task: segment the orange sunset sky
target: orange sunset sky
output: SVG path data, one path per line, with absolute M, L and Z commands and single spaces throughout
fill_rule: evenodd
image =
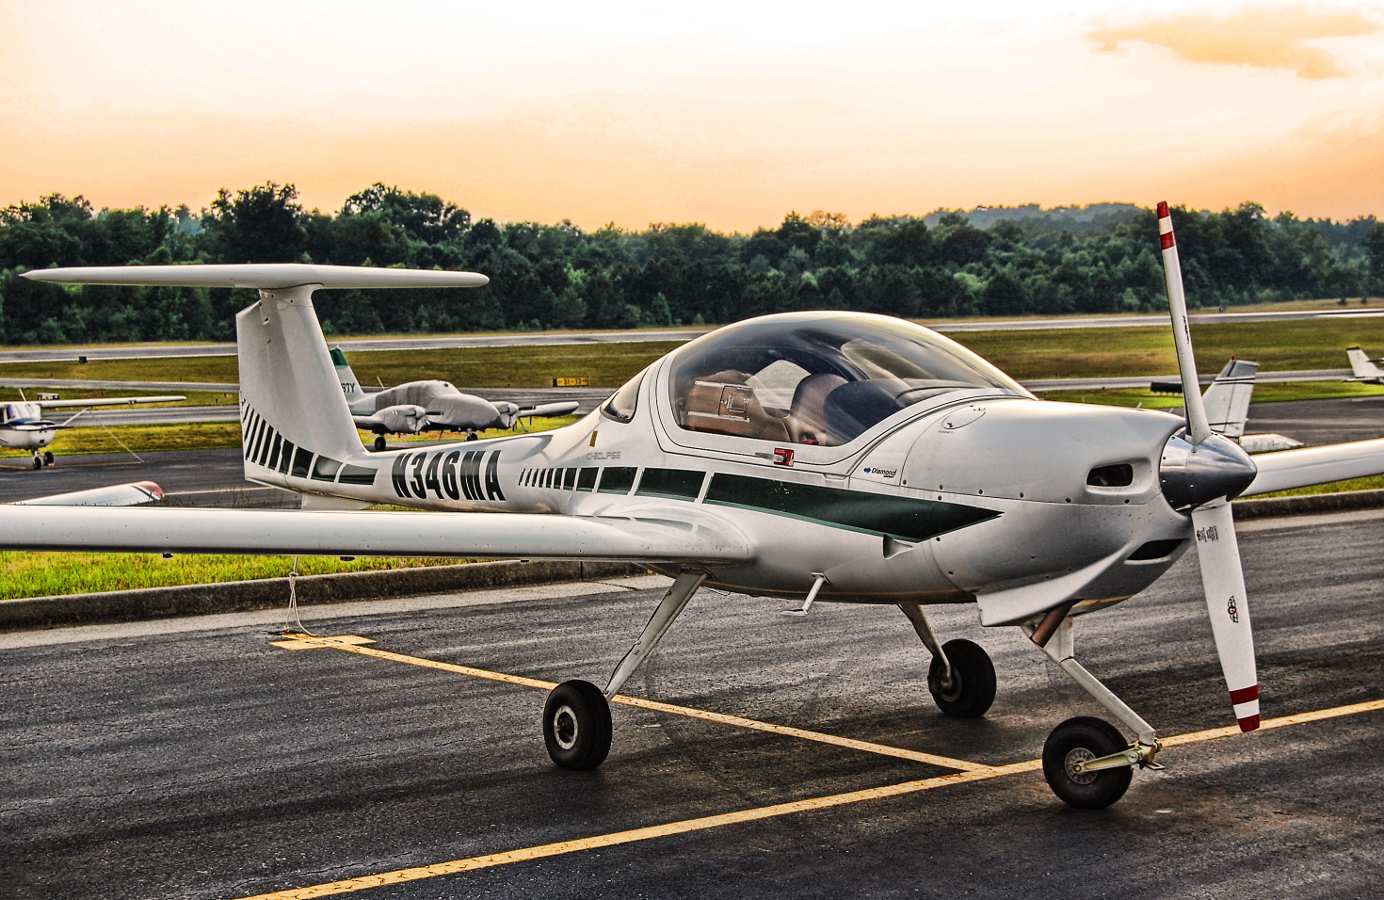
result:
M 273 180 L 296 183 L 306 206 L 334 210 L 347 195 L 375 181 L 435 192 L 481 216 L 641 227 L 651 222 L 694 221 L 737 231 L 775 223 L 790 209 L 842 211 L 851 217 L 989 204 L 1171 201 L 1215 209 L 1250 199 L 1306 216 L 1384 214 L 1384 4 L 1030 2 L 883 3 L 509 3 L 100 2 L 0 0 L 4 79 L 0 87 L 0 205 L 50 193 L 83 194 L 98 206 L 207 204 L 217 189 Z

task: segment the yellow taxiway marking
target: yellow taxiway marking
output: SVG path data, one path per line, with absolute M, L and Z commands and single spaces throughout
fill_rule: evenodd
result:
M 257 895 L 243 900 L 293 900 L 336 895 L 631 843 L 895 797 L 1041 770 L 1042 760 L 1036 759 L 877 787 L 672 822 L 605 834 L 394 870 L 300 888 Z M 1384 700 L 1377 700 L 1263 720 L 1262 731 L 1384 710 Z M 1181 746 L 1239 735 L 1237 725 L 1176 735 L 1164 740 L 1164 746 Z
M 283 640 L 271 642 L 271 646 L 293 651 L 302 650 L 331 649 L 340 645 L 360 645 L 374 643 L 372 639 L 354 635 L 343 635 L 310 637 L 305 635 L 292 635 Z
M 930 765 L 964 771 L 988 771 L 991 767 L 980 763 L 750 719 L 745 717 L 713 712 L 624 695 L 616 695 L 611 702 L 652 711 L 682 716 L 724 725 L 800 739 Z M 274 646 L 295 645 L 287 649 L 301 649 L 306 646 L 335 649 L 380 659 L 536 689 L 549 690 L 557 686 L 555 682 L 541 680 L 401 654 L 360 645 L 365 639 L 349 636 L 345 639 L 292 634 L 289 641 L 274 642 Z

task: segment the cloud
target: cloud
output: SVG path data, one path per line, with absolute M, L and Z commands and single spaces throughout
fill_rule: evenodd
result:
M 1361 37 L 1379 32 L 1381 24 L 1357 12 L 1316 10 L 1304 4 L 1243 10 L 1227 14 L 1188 13 L 1151 19 L 1124 26 L 1095 29 L 1089 34 L 1103 52 L 1113 52 L 1126 43 L 1141 42 L 1169 49 L 1182 59 L 1203 63 L 1291 70 L 1304 79 L 1321 79 L 1346 76 L 1347 71 L 1329 51 L 1312 43 L 1319 39 Z

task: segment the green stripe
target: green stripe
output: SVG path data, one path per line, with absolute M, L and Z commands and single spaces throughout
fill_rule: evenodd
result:
M 826 487 L 736 475 L 714 474 L 705 499 L 705 503 L 775 514 L 861 533 L 888 536 L 909 541 L 920 541 L 999 516 L 997 511 L 959 504 Z

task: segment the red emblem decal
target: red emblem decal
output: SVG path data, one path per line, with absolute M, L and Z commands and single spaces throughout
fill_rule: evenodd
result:
M 795 452 L 792 448 L 775 448 L 773 452 L 774 456 L 773 461 L 775 465 L 786 466 L 790 467 L 793 465 Z

